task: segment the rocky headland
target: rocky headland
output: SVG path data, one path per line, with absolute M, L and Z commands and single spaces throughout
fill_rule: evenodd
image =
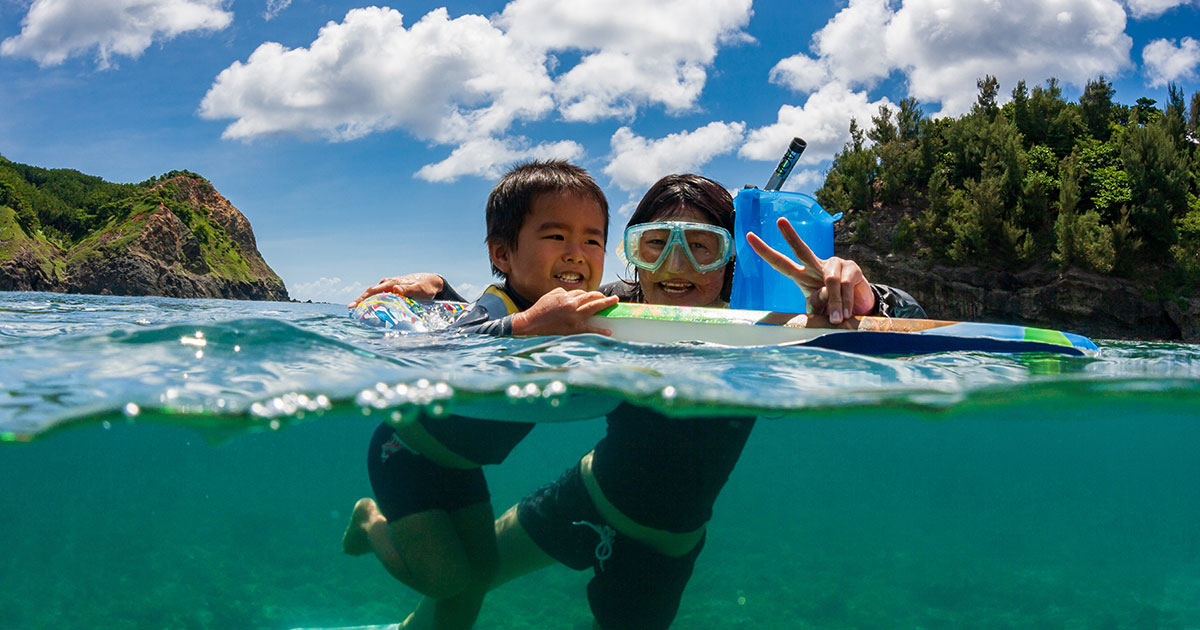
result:
M 46 217 L 57 218 L 70 215 L 30 212 L 40 204 L 51 207 L 38 181 L 16 180 L 1 167 L 21 167 L 5 160 L 0 166 L 0 185 L 7 184 L 6 199 L 0 199 L 0 290 L 47 291 L 111 295 L 287 301 L 288 295 L 282 279 L 268 266 L 259 251 L 248 219 L 205 179 L 192 173 L 176 172 L 136 185 L 101 184 L 117 188 L 104 193 L 104 204 L 92 201 L 99 193 L 91 193 L 90 207 L 75 209 L 82 218 L 71 224 L 59 218 L 60 227 L 46 226 Z M 84 229 L 70 230 L 74 225 L 84 225 Z M 39 173 L 56 173 L 35 168 Z

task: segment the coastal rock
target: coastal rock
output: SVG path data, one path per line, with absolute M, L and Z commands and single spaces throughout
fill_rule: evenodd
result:
M 27 244 L 22 244 L 8 260 L 0 261 L 0 290 L 7 291 L 53 291 L 58 290 L 58 284 L 54 272 L 53 263 L 45 256 L 37 252 L 35 248 Z
M 1167 302 L 1166 307 L 1167 314 L 1180 330 L 1181 340 L 1190 343 L 1200 343 L 1200 298 L 1194 298 L 1183 302 Z
M 1125 279 L 1102 276 L 1073 269 L 1063 271 L 1037 268 L 1016 273 L 978 269 L 973 267 L 955 268 L 933 265 L 915 257 L 892 254 L 885 256 L 863 244 L 850 244 L 846 255 L 858 262 L 872 281 L 895 286 L 911 293 L 924 307 L 931 318 L 967 321 L 982 321 L 1032 326 L 1070 331 L 1096 338 L 1155 340 L 1195 340 L 1200 326 L 1200 307 L 1194 300 L 1187 308 L 1144 295 L 1147 288 Z
M 258 251 L 253 231 L 247 218 L 204 179 L 186 174 L 163 180 L 144 190 L 147 202 L 134 203 L 127 213 L 64 251 L 40 237 L 31 237 L 10 219 L 0 242 L 14 252 L 0 263 L 0 290 L 24 290 L 119 295 L 287 301 L 289 297 L 282 280 L 267 264 Z

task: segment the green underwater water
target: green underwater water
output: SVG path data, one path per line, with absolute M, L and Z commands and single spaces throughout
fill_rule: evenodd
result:
M 625 398 L 675 412 L 682 423 L 717 407 L 763 415 L 715 509 L 709 535 L 673 628 L 756 628 L 1200 628 L 1200 354 L 1193 345 L 1104 343 L 1099 360 L 953 354 L 907 359 L 864 359 L 823 352 L 757 354 L 698 348 L 641 347 L 593 340 L 512 340 L 471 345 L 444 339 L 389 338 L 349 325 L 336 307 L 0 293 L 0 431 L 11 437 L 0 448 L 0 628 L 277 628 L 345 626 L 399 621 L 416 604 L 416 595 L 390 578 L 373 559 L 342 556 L 340 538 L 354 500 L 370 493 L 364 465 L 366 443 L 376 424 L 393 413 L 432 412 L 432 405 L 533 409 L 509 394 L 510 385 L 565 383 L 569 391 Z M 489 596 L 477 628 L 591 628 L 584 590 L 589 575 L 555 567 L 512 582 Z M 575 463 L 604 432 L 601 419 L 540 424 L 503 465 L 487 469 L 497 513 Z M 443 397 L 387 400 L 375 383 L 416 385 L 421 378 L 450 387 Z M 563 413 L 574 404 L 569 396 L 544 412 Z M 179 340 L 204 330 L 204 348 Z

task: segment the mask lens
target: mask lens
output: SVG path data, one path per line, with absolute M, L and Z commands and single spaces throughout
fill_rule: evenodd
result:
M 645 264 L 654 265 L 660 260 L 670 239 L 671 229 L 648 229 L 640 232 L 635 249 L 635 261 Z
M 725 253 L 722 240 L 718 234 L 710 230 L 696 229 L 689 229 L 684 231 L 684 237 L 688 248 L 697 264 L 705 266 L 711 265 L 724 257 Z

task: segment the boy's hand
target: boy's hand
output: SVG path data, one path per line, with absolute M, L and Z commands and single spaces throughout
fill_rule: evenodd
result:
M 431 300 L 444 288 L 444 281 L 442 277 L 436 274 L 428 273 L 415 273 L 407 275 L 382 279 L 376 284 L 366 289 L 361 295 L 348 305 L 348 308 L 354 308 L 362 301 L 370 296 L 382 293 L 391 293 L 417 300 Z
M 519 336 L 562 335 L 582 333 L 593 333 L 605 335 L 612 335 L 610 330 L 595 327 L 586 323 L 588 318 L 618 302 L 618 296 L 605 296 L 598 291 L 567 290 L 556 288 L 541 297 L 534 305 L 525 311 L 516 314 L 513 318 L 513 335 Z
M 786 218 L 780 218 L 776 224 L 802 264 L 773 249 L 753 233 L 747 233 L 747 240 L 756 253 L 778 271 L 796 282 L 804 291 L 814 314 L 827 314 L 831 324 L 837 325 L 853 316 L 870 314 L 875 306 L 875 297 L 859 265 L 853 261 L 836 257 L 823 260 L 818 258 L 796 232 Z

